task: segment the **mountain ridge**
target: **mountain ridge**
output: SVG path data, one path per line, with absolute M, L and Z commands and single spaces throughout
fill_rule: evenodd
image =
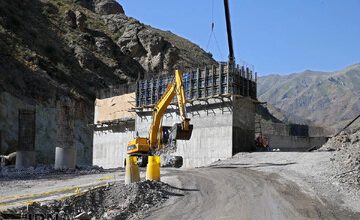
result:
M 259 77 L 258 84 L 258 95 L 260 100 L 268 102 L 283 112 L 289 120 L 298 123 L 310 123 L 317 126 L 324 126 L 338 129 L 348 121 L 360 114 L 360 85 L 360 63 L 356 63 L 345 68 L 334 72 L 309 71 L 286 75 L 271 75 Z

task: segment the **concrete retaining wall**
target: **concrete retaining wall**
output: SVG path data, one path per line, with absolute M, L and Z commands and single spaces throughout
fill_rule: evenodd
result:
M 0 154 L 7 154 L 16 151 L 18 147 L 18 115 L 19 109 L 26 108 L 33 108 L 36 112 L 36 128 L 35 141 L 36 163 L 47 164 L 54 164 L 55 158 L 56 127 L 56 112 L 55 104 L 50 101 L 45 105 L 37 105 L 27 100 L 22 100 L 3 91 L 0 95 L 0 128 L 2 135 L 2 140 Z M 75 136 L 75 146 L 77 150 L 77 164 L 82 165 L 92 165 L 92 129 L 88 126 L 92 121 L 93 117 L 92 110 L 88 110 L 88 106 L 76 106 L 75 126 L 74 130 Z
M 21 100 L 12 96 L 9 93 L 3 92 L 0 95 L 0 127 L 2 135 L 2 146 L 0 154 L 8 154 L 16 151 L 18 147 L 18 141 L 19 125 L 18 121 L 19 109 L 26 108 L 30 110 L 31 106 Z
M 310 126 L 306 125 L 293 124 L 275 123 L 262 120 L 261 125 L 263 133 L 275 135 L 286 136 L 301 136 L 306 137 L 304 136 L 313 137 L 325 137 L 330 135 L 330 133 L 325 129 L 321 127 Z
M 302 125 L 291 125 L 287 124 L 277 123 L 262 122 L 261 124 L 263 133 L 269 140 L 269 144 L 271 148 L 279 149 L 282 151 L 306 151 L 311 148 L 321 146 L 327 142 L 326 134 L 326 130 L 319 127 L 308 126 Z
M 194 127 L 191 139 L 187 141 L 183 140 L 177 140 L 177 150 L 174 155 L 182 156 L 184 162 L 183 167 L 187 168 L 203 166 L 220 159 L 225 159 L 232 156 L 232 148 L 233 142 L 232 138 L 233 134 L 231 106 L 224 108 L 225 112 L 218 108 L 212 109 L 208 106 L 210 109 L 206 110 L 201 110 L 188 114 Z
M 177 151 L 172 155 L 179 155 L 183 157 L 183 167 L 185 168 L 198 167 L 207 165 L 211 163 L 220 159 L 224 159 L 228 158 L 232 156 L 232 126 L 220 126 L 212 128 L 210 127 L 205 127 L 194 129 L 191 140 L 187 141 L 182 140 L 177 142 Z M 193 125 L 196 126 L 196 121 Z
M 255 105 L 251 99 L 242 97 L 234 97 L 233 100 L 233 154 L 240 152 L 252 151 L 254 149 L 255 129 Z
M 194 127 L 191 139 L 186 141 L 182 140 L 177 140 L 177 151 L 172 154 L 174 155 L 182 156 L 184 162 L 183 167 L 196 167 L 206 165 L 219 159 L 224 159 L 232 156 L 232 111 L 230 111 L 230 106 L 224 112 L 217 108 L 213 109 L 209 105 L 207 110 L 201 109 L 203 110 L 192 111 L 188 112 L 188 116 L 191 120 L 191 123 Z M 140 136 L 147 137 L 152 119 L 151 112 L 143 113 L 136 117 L 136 131 L 138 131 Z M 177 112 L 169 112 L 165 114 L 162 124 L 164 126 L 171 126 L 175 123 L 179 123 L 180 119 Z
M 288 136 L 268 135 L 267 136 L 269 140 L 269 144 L 271 148 L 275 149 L 279 148 L 282 151 L 306 151 L 311 148 L 314 147 L 319 147 L 326 143 L 327 139 L 326 137 L 308 137 Z
M 128 142 L 133 139 L 135 135 L 133 131 L 115 130 L 102 130 L 94 132 L 93 149 L 93 165 L 97 165 L 107 169 L 112 168 L 123 167 L 126 154 L 126 147 Z
M 222 101 L 214 99 L 208 100 L 208 103 L 199 103 L 202 105 L 187 106 L 188 115 L 194 127 L 191 139 L 186 141 L 182 140 L 177 140 L 177 151 L 172 154 L 182 156 L 184 162 L 183 167 L 187 168 L 207 165 L 215 161 L 228 158 L 241 151 L 250 151 L 254 143 L 254 128 L 255 106 L 252 100 L 247 98 L 236 98 L 233 100 L 227 99 Z M 151 120 L 151 111 L 138 113 L 135 126 L 140 136 L 147 136 L 149 131 Z M 175 109 L 165 114 L 163 121 L 163 126 L 171 126 L 175 123 L 180 123 L 180 117 Z

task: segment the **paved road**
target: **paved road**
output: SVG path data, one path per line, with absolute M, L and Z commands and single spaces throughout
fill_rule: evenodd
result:
M 160 208 L 151 212 L 151 214 L 145 219 L 360 219 L 360 213 L 354 213 L 349 211 L 343 210 L 338 207 L 333 207 L 322 200 L 307 194 L 296 184 L 286 180 L 275 174 L 271 174 L 244 168 L 234 165 L 221 165 L 219 166 L 178 171 L 176 174 L 180 180 L 181 184 L 177 186 L 182 189 L 183 196 L 173 197 L 169 200 Z

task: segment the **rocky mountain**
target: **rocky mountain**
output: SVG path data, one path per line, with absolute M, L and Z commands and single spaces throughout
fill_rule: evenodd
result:
M 333 72 L 321 72 L 308 70 L 302 73 L 298 73 L 287 75 L 271 75 L 259 78 L 258 91 L 259 99 L 267 102 L 274 107 L 270 108 L 274 115 L 280 115 L 279 119 L 286 121 L 290 121 L 298 123 L 308 123 L 319 126 L 324 126 L 337 129 L 343 126 L 348 122 L 360 114 L 360 64 L 356 64 L 339 71 Z
M 121 5 L 114 0 L 35 0 L 31 1 L 15 0 L 10 1 L 0 0 L 0 91 L 5 91 L 20 97 L 28 97 L 43 100 L 60 96 L 69 96 L 73 98 L 81 98 L 92 102 L 94 98 L 94 92 L 99 89 L 135 80 L 149 72 L 171 71 L 177 67 L 196 67 L 201 65 L 215 63 L 211 56 L 199 47 L 189 41 L 169 32 L 156 29 L 126 15 Z
M 62 135 L 58 128 L 67 121 L 74 121 L 74 144 L 77 150 L 77 164 L 91 164 L 92 158 L 93 129 L 88 125 L 93 123 L 94 117 L 94 104 L 96 91 L 116 85 L 132 82 L 153 72 L 172 71 L 177 67 L 188 68 L 214 64 L 215 60 L 207 53 L 195 44 L 168 31 L 164 31 L 154 28 L 126 15 L 124 8 L 114 0 L 0 0 L 0 154 L 8 154 L 18 149 L 19 110 L 26 109 L 36 112 L 36 123 L 35 147 L 37 160 L 43 163 L 54 163 L 55 148 Z M 68 119 L 58 120 L 61 109 L 68 109 Z

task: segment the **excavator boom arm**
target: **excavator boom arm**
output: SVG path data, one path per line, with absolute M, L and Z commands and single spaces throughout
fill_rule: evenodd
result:
M 157 144 L 159 128 L 160 128 L 160 124 L 164 114 L 165 114 L 167 108 L 171 103 L 172 100 L 175 95 L 175 90 L 176 88 L 173 82 L 169 84 L 166 90 L 163 95 L 157 103 L 153 111 L 153 118 L 152 123 L 150 128 L 149 141 L 150 146 L 154 146 Z
M 184 88 L 183 81 L 183 75 L 180 70 L 176 70 L 175 76 L 176 88 L 177 99 L 180 113 L 181 120 L 184 121 L 185 121 L 187 117 L 186 114 L 186 107 L 185 109 L 186 100 Z
M 185 104 L 186 104 L 186 100 L 183 82 L 183 74 L 181 70 L 176 70 L 175 74 L 175 78 L 173 82 L 169 84 L 166 90 L 163 95 L 157 103 L 153 111 L 153 120 L 150 128 L 149 141 L 150 146 L 153 147 L 159 144 L 158 141 L 159 140 L 158 136 L 160 129 L 160 124 L 168 106 L 170 105 L 176 93 L 182 123 L 179 132 L 184 131 L 189 131 L 189 123 L 190 119 L 187 118 Z M 187 137 L 188 135 L 184 135 Z

